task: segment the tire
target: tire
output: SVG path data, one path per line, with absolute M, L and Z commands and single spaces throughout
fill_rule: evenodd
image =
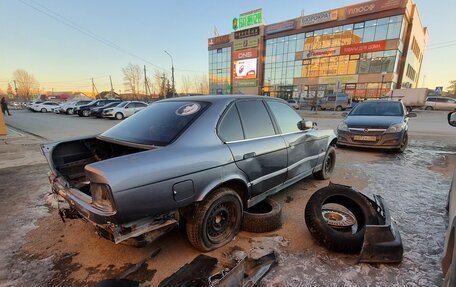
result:
M 82 116 L 85 117 L 89 117 L 90 113 L 90 111 L 86 109 L 87 110 L 83 110 L 82 112 Z
M 242 217 L 242 202 L 238 194 L 232 188 L 223 187 L 216 190 L 208 196 L 201 202 L 195 204 L 193 210 L 193 216 L 187 220 L 186 229 L 188 239 L 194 247 L 203 252 L 211 251 L 228 243 L 238 234 L 241 225 Z
M 268 198 L 243 212 L 243 216 L 242 220 L 241 229 L 242 230 L 250 232 L 259 233 L 270 232 L 279 229 L 282 225 L 282 209 L 279 203 L 276 201 Z
M 434 108 L 430 106 L 428 106 L 424 109 L 427 110 L 434 110 Z
M 331 185 L 323 188 L 315 192 L 310 198 L 305 209 L 305 220 L 307 227 L 312 235 L 320 244 L 333 251 L 345 253 L 356 253 L 360 251 L 363 243 L 366 225 L 378 224 L 375 210 L 368 200 L 361 194 L 349 187 L 338 185 Z M 353 224 L 351 232 L 344 230 L 334 228 L 329 225 L 324 218 L 322 213 L 323 209 L 323 204 L 333 203 L 341 205 L 349 210 L 351 214 L 356 220 L 356 225 Z
M 47 109 L 46 108 L 42 108 L 41 111 L 41 113 L 46 113 L 47 111 Z
M 406 105 L 406 109 L 408 113 L 412 112 L 413 109 L 411 108 L 413 107 L 407 106 Z
M 119 112 L 115 114 L 115 118 L 118 120 L 122 120 L 124 117 L 125 116 L 121 113 Z
M 403 153 L 406 149 L 408 145 L 408 135 L 409 134 L 405 133 L 402 139 L 401 145 L 400 147 L 393 150 L 393 152 L 398 153 Z
M 342 111 L 343 108 L 340 106 L 338 106 L 334 109 L 337 111 Z
M 336 152 L 334 147 L 333 146 L 329 146 L 326 152 L 323 162 L 322 169 L 314 174 L 314 178 L 321 180 L 325 180 L 330 178 L 334 169 L 336 160 Z
M 74 114 L 74 110 L 72 108 L 68 108 L 70 109 L 67 109 L 66 113 L 69 115 L 73 115 Z

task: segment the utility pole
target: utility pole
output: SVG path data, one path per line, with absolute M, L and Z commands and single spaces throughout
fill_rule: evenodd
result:
M 111 91 L 111 98 L 113 96 L 114 92 L 112 81 L 111 74 L 109 77 L 110 81 Z
M 162 80 L 161 87 L 160 87 L 163 92 L 163 96 L 166 100 L 167 96 L 165 92 L 165 83 L 166 85 L 165 81 L 166 77 L 164 72 L 161 78 Z
M 171 55 L 172 54 L 170 54 L 165 50 L 164 52 L 169 55 L 170 59 L 171 59 L 172 67 L 172 97 L 176 96 L 175 95 L 175 87 L 174 74 L 174 70 L 173 59 Z
M 92 85 L 92 96 L 96 97 L 96 95 L 97 93 L 98 95 L 98 91 L 94 83 L 93 77 L 92 79 L 91 77 Z M 96 92 L 96 94 L 94 93 Z
M 15 92 L 17 98 L 18 96 L 16 81 L 14 79 L 13 83 L 14 81 Z

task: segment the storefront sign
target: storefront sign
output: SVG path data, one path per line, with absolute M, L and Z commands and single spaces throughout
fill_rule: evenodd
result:
M 258 50 L 256 49 L 248 49 L 250 50 L 235 51 L 233 54 L 234 61 L 235 60 L 239 60 L 253 58 L 257 58 L 258 56 Z
M 380 0 L 376 1 L 371 1 L 356 5 L 346 8 L 345 13 L 347 18 L 349 18 L 364 15 L 373 13 L 386 10 L 395 9 L 401 7 L 402 5 L 403 0 Z
M 257 36 L 257 38 L 241 40 L 235 41 L 233 45 L 234 51 L 250 48 L 257 47 L 259 44 L 259 39 Z
M 324 84 L 329 85 L 336 85 L 339 81 L 341 84 L 350 83 L 357 83 L 358 81 L 358 75 L 347 75 L 345 76 L 330 76 L 320 77 L 319 79 L 319 83 L 320 85 Z
M 301 20 L 301 27 L 323 23 L 335 20 L 337 20 L 337 14 L 338 16 L 337 10 L 333 10 L 335 11 L 327 11 L 302 17 Z
M 234 38 L 236 39 L 240 39 L 249 37 L 254 36 L 258 36 L 260 33 L 260 27 L 255 27 L 251 28 L 239 31 L 234 32 Z
M 289 20 L 291 21 L 287 21 L 271 25 L 267 26 L 266 25 L 265 32 L 267 34 L 271 34 L 286 31 L 294 29 L 296 26 L 296 21 L 294 20 Z
M 258 59 L 254 58 L 253 59 L 249 59 L 241 60 L 234 61 L 234 78 L 237 79 L 256 79 L 257 75 L 256 76 L 257 70 L 257 60 Z
M 248 87 L 256 87 L 257 85 L 257 80 L 243 80 L 241 81 L 236 81 L 236 82 L 235 86 L 239 88 Z
M 229 35 L 223 35 L 225 36 L 221 36 L 208 39 L 208 46 L 210 46 L 220 44 L 228 43 L 230 40 L 230 39 Z
M 234 18 L 232 23 L 233 29 L 233 30 L 237 31 L 236 30 L 245 28 L 249 27 L 258 26 L 262 24 L 263 23 L 262 10 L 263 9 L 258 9 L 256 10 L 251 11 L 241 14 L 238 18 Z
M 386 40 L 381 41 L 371 42 L 359 44 L 355 44 L 343 46 L 340 49 L 340 55 L 344 55 L 357 54 L 370 52 L 381 51 L 385 50 L 386 44 Z
M 340 51 L 340 47 L 336 47 L 334 48 L 330 48 L 320 49 L 308 51 L 304 51 L 303 58 L 304 59 L 309 59 L 313 58 L 326 57 L 339 55 Z

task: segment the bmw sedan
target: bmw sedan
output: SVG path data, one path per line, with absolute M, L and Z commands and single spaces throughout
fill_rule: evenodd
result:
M 405 107 L 401 101 L 374 100 L 360 103 L 347 114 L 344 113 L 345 119 L 339 125 L 337 129 L 338 145 L 343 146 L 350 146 L 372 148 L 390 149 L 395 152 L 400 153 L 404 152 L 408 144 L 408 122 L 410 117 L 416 117 L 415 113 L 407 113 Z

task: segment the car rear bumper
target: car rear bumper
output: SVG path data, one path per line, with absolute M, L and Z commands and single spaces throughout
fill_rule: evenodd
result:
M 403 131 L 396 133 L 367 134 L 355 133 L 344 131 L 338 130 L 337 135 L 337 141 L 338 145 L 350 146 L 357 147 L 374 148 L 385 149 L 394 149 L 400 147 L 405 132 Z M 375 137 L 375 141 L 365 140 L 359 140 L 355 139 L 355 136 L 364 136 Z

